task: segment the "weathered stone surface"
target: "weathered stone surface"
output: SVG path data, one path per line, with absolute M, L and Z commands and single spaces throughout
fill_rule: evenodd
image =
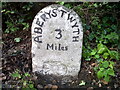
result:
M 81 59 L 82 47 L 83 31 L 80 19 L 78 15 L 72 10 L 70 10 L 62 6 L 58 5 L 50 5 L 50 6 L 43 8 L 35 17 L 32 24 L 32 62 L 33 72 L 37 71 L 44 74 L 51 74 L 59 76 L 64 75 L 64 76 L 67 75 L 73 76 L 77 75 L 80 69 Z

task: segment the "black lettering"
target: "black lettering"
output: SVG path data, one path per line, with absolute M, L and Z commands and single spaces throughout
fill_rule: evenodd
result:
M 51 10 L 48 11 L 50 12 L 44 12 L 49 15 L 49 18 L 51 18 L 51 14 L 50 16 Z
M 62 11 L 61 17 L 63 17 L 64 14 L 67 13 L 67 12 L 63 10 L 59 10 Z
M 73 31 L 73 33 L 75 33 L 79 34 L 80 32 L 79 28 L 78 27 L 78 31 Z
M 79 37 L 80 36 L 73 36 L 73 42 L 79 42 L 79 39 L 78 41 Z
M 61 50 L 61 44 L 59 44 L 58 50 Z
M 76 20 L 77 19 L 73 19 L 72 15 L 70 18 L 70 12 L 68 15 L 68 19 L 66 19 L 71 21 L 69 22 L 72 22 Z
M 46 21 L 46 19 L 48 19 L 45 14 L 42 14 L 40 17 L 44 20 L 42 21 Z
M 62 48 L 60 49 L 64 51 L 64 47 L 60 47 Z
M 58 10 L 56 9 L 54 9 L 52 10 L 53 14 L 50 14 L 54 17 L 58 16 L 57 15 L 56 11 Z
M 62 33 L 61 35 L 62 30 L 61 29 L 57 29 L 54 31 L 58 31 L 58 33 L 56 37 L 58 39 L 62 38 Z
M 35 27 L 34 30 L 35 34 L 36 33 L 42 34 L 42 29 L 39 27 Z
M 42 43 L 42 40 L 39 39 L 43 36 L 38 36 L 34 38 L 34 42 L 35 41 L 39 43 Z
M 78 27 L 77 22 L 72 26 L 72 28 L 77 27 Z
M 53 51 L 53 44 L 49 45 L 48 43 L 47 45 L 47 49 L 48 51 L 50 47 Z
M 65 48 L 66 52 L 68 50 L 68 46 L 66 46 Z
M 36 23 L 36 24 L 40 26 L 41 28 L 43 26 L 44 22 L 40 22 L 38 17 Z
M 55 43 L 55 50 L 57 50 L 57 45 Z

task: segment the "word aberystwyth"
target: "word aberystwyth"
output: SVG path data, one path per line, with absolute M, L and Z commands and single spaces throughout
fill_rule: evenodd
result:
M 51 5 L 42 9 L 35 17 L 32 24 L 32 62 L 33 72 L 37 71 L 43 74 L 51 74 L 59 76 L 63 75 L 66 76 L 68 75 L 73 76 L 77 75 L 80 69 L 81 59 L 82 47 L 83 31 L 80 19 L 78 15 L 72 10 L 70 10 L 64 7 L 65 6 L 58 5 L 54 4 L 56 5 Z

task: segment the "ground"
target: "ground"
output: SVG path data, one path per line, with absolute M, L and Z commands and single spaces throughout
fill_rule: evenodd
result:
M 23 73 L 28 72 L 30 73 L 32 77 L 31 78 L 32 80 L 35 84 L 35 88 L 50 87 L 53 85 L 58 88 L 87 88 L 89 89 L 101 87 L 108 88 L 119 88 L 120 86 L 120 61 L 117 61 L 116 64 L 116 76 L 112 78 L 112 80 L 111 82 L 107 84 L 103 81 L 104 82 L 99 82 L 101 81 L 97 79 L 96 75 L 93 70 L 94 64 L 95 64 L 94 61 L 86 61 L 82 59 L 81 69 L 79 73 L 78 78 L 77 80 L 72 81 L 73 77 L 68 83 L 62 83 L 64 82 L 60 79 L 62 78 L 53 77 L 49 75 L 43 76 L 37 73 L 37 74 L 32 72 L 32 66 L 31 49 L 31 31 L 30 29 L 28 30 L 24 30 L 18 31 L 13 34 L 3 34 L 3 43 L 4 41 L 3 47 L 2 68 L 2 73 L 3 87 L 10 87 L 7 85 L 11 85 L 12 78 L 11 78 L 10 74 L 17 69 L 18 69 Z M 19 43 L 14 41 L 14 37 L 15 38 L 20 36 L 21 40 Z M 84 81 L 85 83 L 86 84 L 82 86 L 78 85 L 82 82 L 80 81 Z

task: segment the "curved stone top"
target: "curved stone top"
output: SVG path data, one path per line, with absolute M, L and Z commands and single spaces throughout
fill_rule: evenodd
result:
M 33 71 L 38 71 L 44 74 L 52 74 L 60 76 L 61 75 L 70 75 L 72 76 L 77 75 L 79 70 L 80 70 L 81 58 L 82 48 L 83 30 L 81 21 L 79 17 L 76 12 L 65 7 L 60 5 L 54 4 L 55 5 L 51 5 L 44 8 L 40 11 L 38 12 L 33 21 L 32 26 L 32 51 L 32 61 Z

